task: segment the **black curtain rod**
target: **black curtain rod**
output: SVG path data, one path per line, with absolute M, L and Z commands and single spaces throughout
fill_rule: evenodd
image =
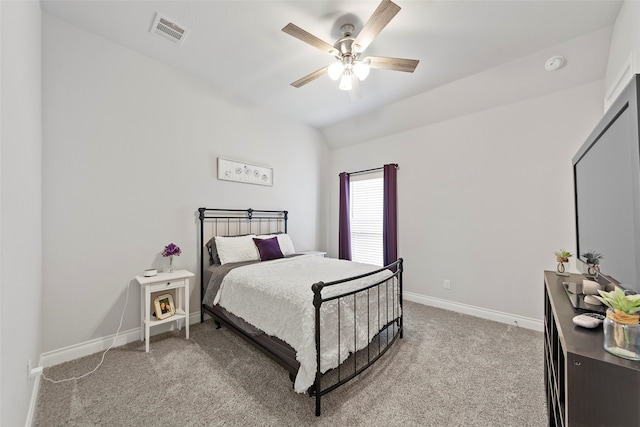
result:
M 385 168 L 383 167 L 380 167 L 376 168 L 369 169 L 353 172 L 347 172 L 347 175 L 354 175 L 368 173 L 382 170 Z M 398 170 L 398 164 L 391 164 L 394 165 Z

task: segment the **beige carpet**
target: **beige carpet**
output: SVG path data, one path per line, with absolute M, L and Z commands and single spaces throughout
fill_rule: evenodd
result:
M 153 336 L 149 353 L 144 353 L 144 344 L 137 342 L 110 350 L 101 369 L 81 380 L 58 384 L 41 381 L 34 426 L 91 426 L 98 425 L 121 426 L 294 426 L 311 425 L 354 426 L 358 425 L 379 426 L 547 426 L 544 391 L 543 360 L 543 337 L 541 333 L 413 303 L 405 302 L 405 335 L 376 364 L 350 383 L 323 397 L 321 418 L 314 417 L 314 399 L 294 392 L 287 371 L 225 329 L 216 330 L 211 321 L 191 326 L 191 340 L 184 340 L 184 331 Z M 94 368 L 102 355 L 98 354 L 45 369 L 45 374 L 54 379 L 78 376 Z

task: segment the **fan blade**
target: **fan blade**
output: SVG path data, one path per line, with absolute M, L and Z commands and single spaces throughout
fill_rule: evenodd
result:
M 282 31 L 310 45 L 327 53 L 334 55 L 338 55 L 339 53 L 337 49 L 328 43 L 311 34 L 297 26 L 291 23 L 290 23 L 283 28 L 282 27 Z
M 399 58 L 386 57 L 372 56 L 368 56 L 363 59 L 363 61 L 369 60 L 371 68 L 391 70 L 407 72 L 413 73 L 419 62 L 419 60 Z
M 362 53 L 374 39 L 378 35 L 400 10 L 401 8 L 391 1 L 389 0 L 382 0 L 382 1 L 362 29 L 355 39 L 352 45 L 352 48 L 355 53 Z
M 323 74 L 327 74 L 328 66 L 326 66 L 309 74 L 292 83 L 291 82 L 291 86 L 298 88 L 312 81 L 317 79 L 323 75 Z

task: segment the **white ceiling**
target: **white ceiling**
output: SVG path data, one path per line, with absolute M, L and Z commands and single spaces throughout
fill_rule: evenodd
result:
M 621 6 L 621 1 L 518 1 L 456 1 L 394 0 L 402 9 L 367 49 L 366 54 L 419 59 L 420 63 L 414 74 L 385 70 L 372 70 L 367 80 L 361 83 L 361 98 L 353 102 L 327 75 L 298 89 L 289 85 L 295 80 L 332 62 L 332 57 L 282 32 L 282 27 L 291 22 L 331 44 L 340 37 L 339 26 L 347 20 L 356 21 L 356 34 L 380 1 L 268 1 L 64 1 L 42 0 L 43 11 L 142 54 L 206 80 L 223 96 L 239 98 L 248 103 L 320 129 L 329 129 L 413 96 L 437 89 L 447 84 L 535 53 L 613 24 Z M 156 11 L 191 30 L 180 48 L 149 33 Z

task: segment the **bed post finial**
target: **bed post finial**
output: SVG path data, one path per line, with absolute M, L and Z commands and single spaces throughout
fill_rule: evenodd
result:
M 200 221 L 203 221 L 204 219 L 204 211 L 207 209 L 205 208 L 198 208 L 199 213 L 199 217 Z
M 317 282 L 312 285 L 312 290 L 314 293 L 314 298 L 313 303 L 314 307 L 318 308 L 322 303 L 322 299 L 321 292 L 326 283 L 323 282 Z
M 252 218 L 253 213 L 253 209 L 252 208 L 248 208 L 250 209 L 247 209 L 248 219 L 251 220 Z
M 284 232 L 287 233 L 288 231 L 288 211 L 286 210 L 283 211 L 284 227 Z

